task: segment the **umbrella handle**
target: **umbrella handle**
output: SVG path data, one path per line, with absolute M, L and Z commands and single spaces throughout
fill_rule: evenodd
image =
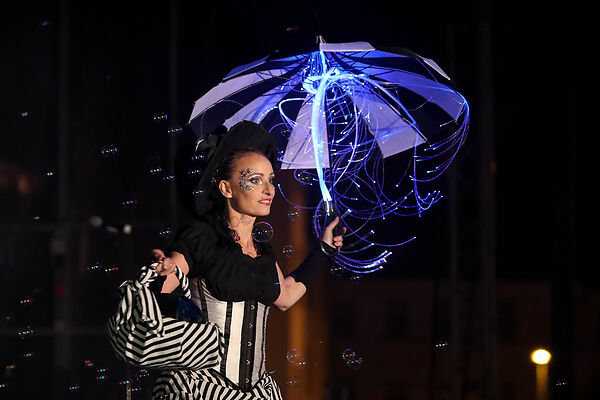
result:
M 339 236 L 343 235 L 344 231 L 344 229 L 343 231 L 344 226 L 340 220 L 338 223 L 334 228 L 332 232 L 334 237 L 335 236 Z M 337 216 L 340 216 L 338 214 L 334 212 L 334 213 L 330 214 L 326 219 L 325 226 L 329 225 Z
M 333 207 L 332 202 L 326 201 L 324 203 L 324 209 L 326 217 L 325 226 L 329 225 L 335 218 L 339 216 L 337 212 Z M 344 231 L 344 226 L 340 218 L 339 222 L 334 228 L 332 232 L 334 236 L 339 236 L 343 235 Z

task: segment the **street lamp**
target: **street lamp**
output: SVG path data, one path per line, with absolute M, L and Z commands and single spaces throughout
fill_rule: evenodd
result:
M 536 365 L 536 384 L 537 400 L 548 400 L 548 364 L 551 358 L 551 354 L 546 350 L 541 348 L 534 350 L 531 354 L 531 359 Z

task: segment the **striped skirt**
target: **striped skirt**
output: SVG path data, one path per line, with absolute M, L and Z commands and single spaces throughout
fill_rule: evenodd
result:
M 265 373 L 250 391 L 245 392 L 240 390 L 236 386 L 213 369 L 165 371 L 158 377 L 153 390 L 153 400 L 210 400 L 214 399 L 239 400 L 283 400 L 280 390 L 275 381 L 269 374 Z

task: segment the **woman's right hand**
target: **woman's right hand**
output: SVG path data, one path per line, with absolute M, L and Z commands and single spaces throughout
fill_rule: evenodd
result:
M 339 216 L 335 216 L 337 217 L 331 221 L 325 228 L 321 236 L 321 240 L 328 245 L 333 248 L 337 248 L 339 250 L 343 245 L 343 235 L 335 236 L 333 235 L 333 231 L 335 227 L 336 227 L 340 220 Z M 343 227 L 343 232 L 346 233 L 346 227 Z
M 153 249 L 152 252 L 154 259 L 160 263 L 155 270 L 158 275 L 164 276 L 172 274 L 176 267 L 176 263 L 170 258 L 165 256 L 164 252 L 160 249 Z

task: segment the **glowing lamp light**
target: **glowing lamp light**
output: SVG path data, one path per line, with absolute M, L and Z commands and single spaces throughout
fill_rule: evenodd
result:
M 531 360 L 536 364 L 542 365 L 543 364 L 548 364 L 551 358 L 551 355 L 547 350 L 543 349 L 535 349 L 531 354 Z

